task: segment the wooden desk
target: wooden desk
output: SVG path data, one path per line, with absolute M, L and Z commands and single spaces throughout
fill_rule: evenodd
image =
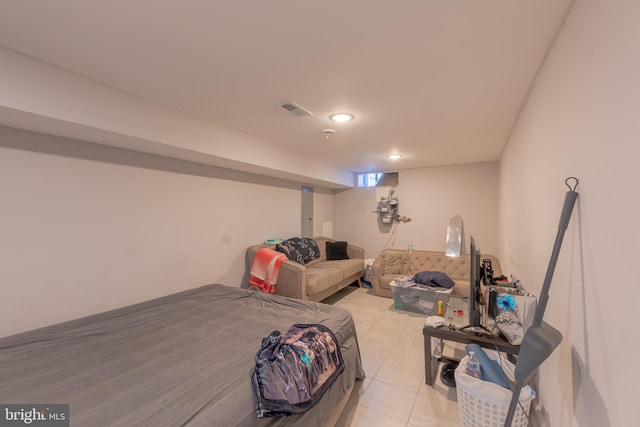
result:
M 443 306 L 450 310 L 462 308 L 465 314 L 463 317 L 454 319 L 455 329 L 449 328 L 450 320 L 445 311 L 445 324 L 437 328 L 427 326 L 423 326 L 425 367 L 425 383 L 428 385 L 433 385 L 438 368 L 438 361 L 458 361 L 458 360 L 446 357 L 436 358 L 432 356 L 432 352 L 431 337 L 438 338 L 447 341 L 452 341 L 467 344 L 475 343 L 482 347 L 495 350 L 496 349 L 507 354 L 510 361 L 515 362 L 513 355 L 519 354 L 520 346 L 511 344 L 503 338 L 486 334 L 481 334 L 466 330 L 458 329 L 467 324 L 468 314 L 466 309 L 468 302 L 454 295 L 442 294 L 439 300 L 443 301 Z M 437 301 L 431 315 L 437 315 L 437 310 L 438 304 Z

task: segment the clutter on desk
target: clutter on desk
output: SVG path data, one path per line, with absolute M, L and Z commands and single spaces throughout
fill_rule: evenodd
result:
M 487 328 L 494 333 L 498 333 L 505 337 L 511 344 L 520 345 L 527 329 L 532 324 L 535 314 L 537 302 L 537 298 L 524 290 L 517 279 L 510 282 L 514 286 L 494 285 L 487 286 L 485 301 L 487 301 Z
M 430 316 L 426 318 L 426 326 L 437 328 L 441 326 L 445 323 L 445 318 L 440 316 Z

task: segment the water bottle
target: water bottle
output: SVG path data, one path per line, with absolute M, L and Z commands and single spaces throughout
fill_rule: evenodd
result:
M 411 253 L 413 252 L 413 246 L 410 242 L 408 245 L 408 252 Z
M 476 356 L 475 357 L 475 352 L 471 351 L 470 350 L 467 362 L 466 373 L 471 376 L 480 380 L 481 376 L 481 370 L 480 363 Z
M 441 358 L 442 356 L 442 339 L 437 339 L 439 338 L 432 337 L 431 339 L 433 352 L 432 352 L 433 357 L 437 358 Z

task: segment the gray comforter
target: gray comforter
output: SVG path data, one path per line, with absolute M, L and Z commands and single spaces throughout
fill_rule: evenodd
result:
M 324 423 L 334 407 L 357 378 L 364 379 L 353 320 L 347 311 L 338 307 L 278 297 L 255 291 L 216 285 L 210 285 L 116 310 L 0 339 L 0 402 L 23 404 L 49 403 L 70 404 L 71 426 L 269 426 L 284 425 L 317 426 Z M 260 347 L 262 338 L 275 330 L 286 331 L 294 323 L 323 323 L 334 332 L 339 342 L 345 362 L 345 370 L 319 403 L 305 414 L 258 420 L 254 411 L 250 380 L 255 363 L 255 354 Z

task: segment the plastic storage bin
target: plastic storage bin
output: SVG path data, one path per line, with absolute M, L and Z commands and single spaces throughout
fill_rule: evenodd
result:
M 511 390 L 505 388 L 490 382 L 474 378 L 465 373 L 468 356 L 465 356 L 460 362 L 455 372 L 456 385 L 460 425 L 464 427 L 503 427 L 508 410 L 512 394 Z M 527 427 L 531 402 L 535 396 L 534 391 L 528 386 L 524 386 L 521 391 L 519 401 L 522 406 L 518 405 L 512 423 L 512 427 Z M 503 358 L 501 362 L 504 372 L 513 381 L 515 368 L 512 363 Z M 498 360 L 498 352 L 484 349 L 487 356 L 494 360 Z
M 451 293 L 452 289 L 450 289 L 440 292 L 418 286 L 406 287 L 398 286 L 393 280 L 390 284 L 393 295 L 395 309 L 430 315 L 435 304 L 443 293 Z

